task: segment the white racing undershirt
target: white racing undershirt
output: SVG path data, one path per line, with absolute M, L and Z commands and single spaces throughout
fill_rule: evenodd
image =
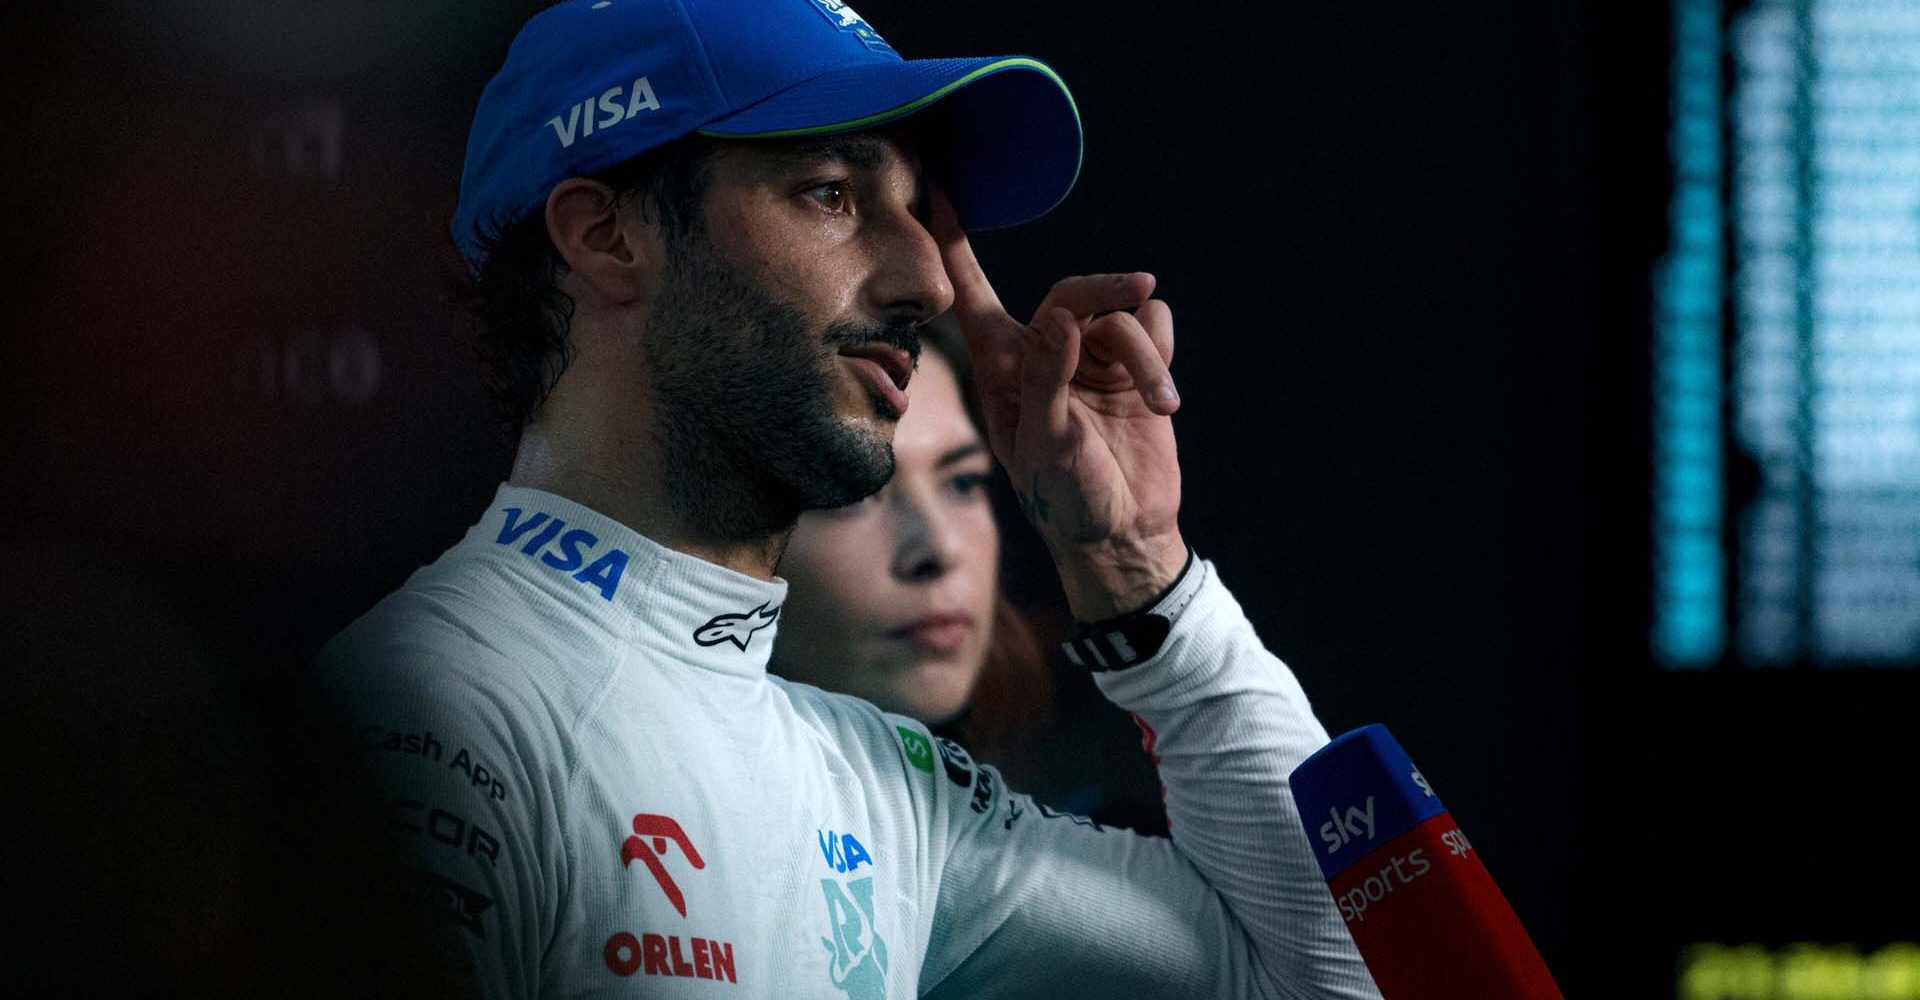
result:
M 1378 997 L 1313 859 L 1285 780 L 1293 767 L 1328 740 L 1292 673 L 1264 647 L 1209 563 L 1197 562 L 1158 608 L 1179 615 L 1160 653 L 1136 667 L 1095 675 L 1102 692 L 1152 732 L 1173 839 L 1147 837 L 1045 809 L 910 719 L 765 672 L 786 583 L 758 580 L 665 548 L 583 506 L 541 491 L 505 486 L 467 536 L 332 641 L 314 670 L 322 692 L 341 705 L 416 869 L 405 889 L 444 915 L 463 972 L 484 997 L 684 996 L 689 997 Z

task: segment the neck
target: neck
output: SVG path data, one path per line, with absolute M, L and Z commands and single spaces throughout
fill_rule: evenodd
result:
M 711 474 L 711 470 L 691 470 L 662 461 L 660 443 L 646 435 L 566 433 L 567 420 L 544 413 L 523 430 L 508 483 L 547 491 L 597 510 L 663 546 L 760 579 L 772 579 L 798 517 L 798 504 L 780 503 L 769 484 L 751 475 Z

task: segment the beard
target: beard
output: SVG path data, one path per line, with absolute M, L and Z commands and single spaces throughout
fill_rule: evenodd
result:
M 800 309 L 769 294 L 747 274 L 724 260 L 695 231 L 669 250 L 667 273 L 648 328 L 649 369 L 656 406 L 656 441 L 661 453 L 669 503 L 678 516 L 719 540 L 746 541 L 792 527 L 802 511 L 843 506 L 874 494 L 892 477 L 894 462 L 890 439 L 843 417 L 834 410 L 832 388 L 841 347 L 878 341 L 905 349 L 917 364 L 920 338 L 910 322 L 872 324 L 836 323 L 814 335 Z M 876 415 L 896 422 L 901 415 L 877 390 L 868 393 Z

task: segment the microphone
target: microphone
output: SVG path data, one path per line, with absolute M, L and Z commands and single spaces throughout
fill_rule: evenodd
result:
M 1375 723 L 1346 733 L 1302 762 L 1291 774 L 1291 788 L 1306 831 L 1340 913 L 1385 1000 L 1563 1000 L 1539 953 L 1479 857 L 1420 771 L 1385 727 Z

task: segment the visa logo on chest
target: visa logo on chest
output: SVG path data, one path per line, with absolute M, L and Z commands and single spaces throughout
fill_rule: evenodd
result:
M 567 522 L 542 512 L 527 514 L 518 508 L 504 508 L 505 522 L 495 541 L 500 545 L 511 546 L 526 538 L 519 551 L 530 557 L 538 556 L 540 562 L 596 589 L 605 600 L 612 601 L 630 556 L 621 549 L 611 549 L 587 563 L 590 552 L 599 542 L 597 536 L 584 529 L 567 530 Z
M 827 866 L 839 873 L 853 872 L 861 863 L 870 866 L 874 863 L 869 853 L 852 833 L 840 834 L 830 830 L 817 831 L 819 846 Z

